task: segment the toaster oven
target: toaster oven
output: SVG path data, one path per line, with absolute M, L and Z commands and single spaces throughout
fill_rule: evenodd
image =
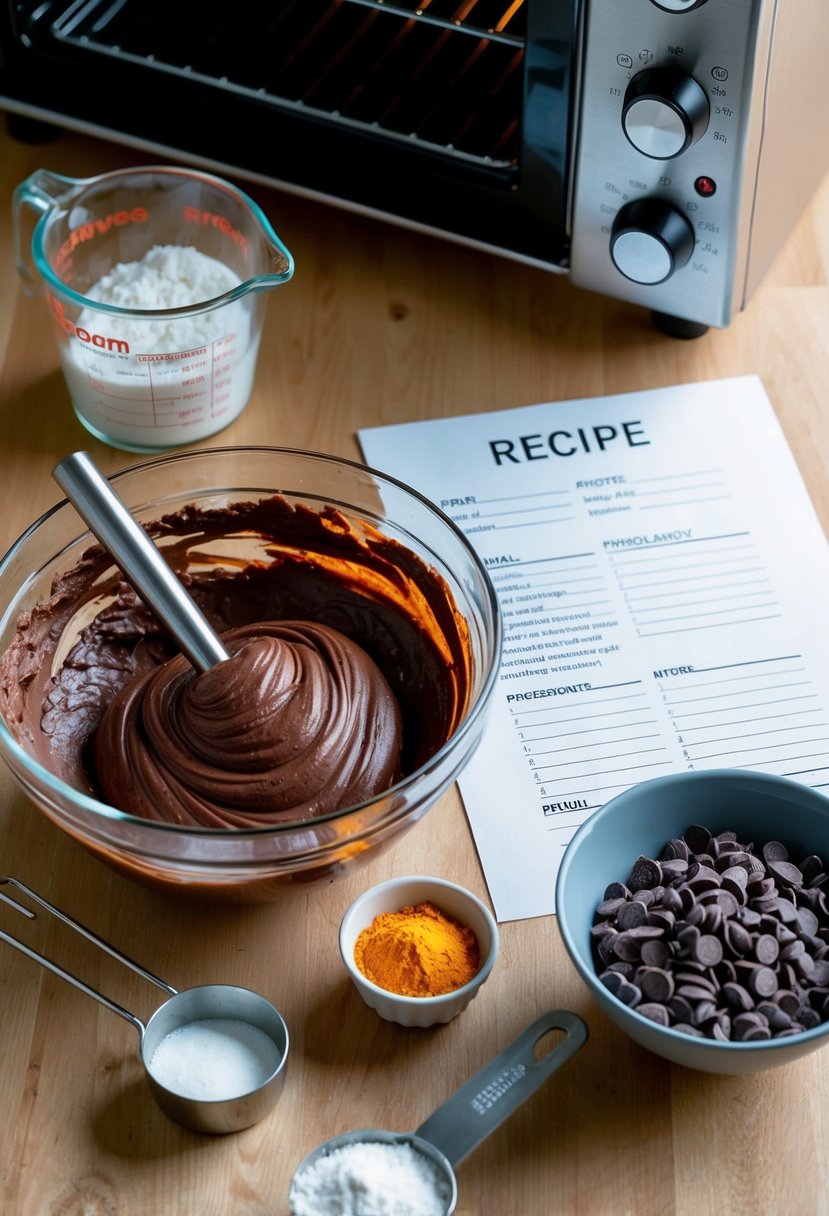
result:
M 661 328 L 684 337 L 726 324 L 744 306 L 829 165 L 829 92 L 820 85 L 829 47 L 825 0 L 285 0 L 238 0 L 224 7 L 183 0 L 0 0 L 0 104 L 14 133 L 42 124 L 69 127 L 208 169 L 314 197 L 569 275 L 576 285 L 650 309 Z

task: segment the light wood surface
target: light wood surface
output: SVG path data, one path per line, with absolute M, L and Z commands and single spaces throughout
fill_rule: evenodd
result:
M 675 1068 L 629 1042 L 593 1007 L 562 946 L 554 916 L 502 925 L 502 956 L 481 995 L 445 1028 L 416 1032 L 387 1024 L 364 1005 L 345 977 L 337 949 L 337 927 L 347 905 L 366 886 L 396 874 L 433 871 L 487 895 L 464 813 L 454 789 L 391 849 L 351 876 L 258 908 L 210 909 L 151 892 L 109 871 L 45 820 L 4 769 L 0 776 L 0 865 L 178 988 L 206 982 L 235 982 L 265 994 L 284 1013 L 292 1038 L 287 1084 L 274 1114 L 244 1133 L 217 1138 L 195 1136 L 168 1121 L 149 1096 L 132 1027 L 2 943 L 0 951 L 0 1211 L 19 1216 L 285 1216 L 288 1181 L 299 1160 L 326 1137 L 355 1127 L 411 1129 L 546 1008 L 571 1008 L 589 1025 L 589 1044 L 459 1169 L 459 1216 L 619 1216 L 657 1212 L 686 1216 L 804 1216 L 829 1211 L 825 1116 L 829 1095 L 829 1051 L 762 1075 L 724 1079 Z M 752 373 L 762 376 L 825 527 L 829 523 L 829 191 L 827 181 L 783 248 L 750 306 L 729 328 L 688 343 L 659 335 L 643 311 L 577 290 L 564 278 L 245 183 L 296 257 L 295 280 L 271 296 L 253 399 L 241 419 L 208 445 L 255 443 L 296 446 L 358 458 L 357 427 Z M 37 167 L 79 177 L 152 158 L 68 133 L 37 147 L 0 140 L 0 410 L 3 548 L 60 496 L 49 474 L 57 458 L 85 446 L 109 473 L 136 459 L 92 440 L 71 411 L 43 301 L 24 296 L 15 274 L 9 206 L 13 188 Z M 146 1017 L 156 1000 L 145 984 L 48 923 L 38 945 L 129 1009 Z

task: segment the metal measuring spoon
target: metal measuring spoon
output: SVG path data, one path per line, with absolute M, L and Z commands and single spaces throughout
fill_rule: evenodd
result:
M 70 501 L 142 599 L 166 628 L 195 668 L 202 673 L 230 656 L 220 639 L 146 532 L 134 518 L 87 452 L 78 451 L 63 459 L 52 471 L 52 475 Z
M 178 991 L 160 979 L 13 877 L 0 877 L 0 887 L 11 886 L 113 958 L 167 993 L 168 997 L 144 1024 L 141 1019 L 63 968 L 1 929 L 0 939 L 125 1019 L 138 1029 L 140 1037 L 140 1055 L 151 1090 L 161 1110 L 175 1122 L 195 1132 L 221 1134 L 239 1131 L 259 1121 L 274 1107 L 284 1085 L 289 1044 L 288 1029 L 280 1013 L 269 1001 L 249 989 L 228 985 L 206 985 Z M 191 1097 L 161 1082 L 152 1070 L 152 1059 L 158 1045 L 167 1035 L 195 1023 L 214 1019 L 228 1019 L 258 1029 L 268 1036 L 275 1048 L 276 1063 L 259 1084 L 243 1093 L 208 1099 Z M 0 890 L 0 900 L 31 920 L 36 919 L 36 913 Z
M 289 1195 L 292 1215 L 296 1216 L 295 1203 L 299 1201 L 298 1189 L 303 1178 L 320 1159 L 347 1145 L 369 1143 L 412 1146 L 435 1166 L 438 1194 L 445 1203 L 442 1216 L 451 1216 L 457 1204 L 457 1182 L 453 1168 L 476 1148 L 587 1041 L 587 1027 L 578 1016 L 566 1011 L 551 1011 L 537 1019 L 434 1112 L 412 1133 L 397 1133 L 380 1129 L 349 1131 L 328 1140 L 308 1155 L 293 1174 Z M 535 1048 L 544 1035 L 555 1029 L 565 1030 L 566 1038 L 540 1059 L 535 1058 Z

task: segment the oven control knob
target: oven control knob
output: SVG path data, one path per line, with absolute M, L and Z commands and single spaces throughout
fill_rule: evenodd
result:
M 617 213 L 611 230 L 610 249 L 612 260 L 619 271 L 633 282 L 651 285 L 663 282 L 689 261 L 695 245 L 694 233 L 690 224 L 678 210 L 663 200 L 654 198 L 646 198 L 626 203 Z
M 694 78 L 672 67 L 656 67 L 641 71 L 633 79 L 626 90 L 622 113 L 622 125 L 627 138 L 636 149 L 648 157 L 656 159 L 670 159 L 681 154 L 704 134 L 708 124 L 710 113 L 709 101 L 703 88 Z

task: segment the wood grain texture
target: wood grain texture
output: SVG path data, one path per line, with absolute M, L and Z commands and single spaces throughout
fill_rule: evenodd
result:
M 548 1008 L 571 1008 L 587 1020 L 591 1037 L 581 1053 L 459 1168 L 459 1216 L 635 1216 L 657 1212 L 679 1216 L 811 1216 L 829 1210 L 823 1111 L 829 1098 L 829 1054 L 824 1051 L 774 1073 L 721 1079 L 674 1068 L 629 1042 L 593 1006 L 563 950 L 554 917 L 504 924 L 500 962 L 477 1000 L 454 1023 L 424 1033 L 386 1024 L 364 1005 L 346 980 L 337 952 L 337 928 L 346 905 L 367 885 L 398 873 L 437 872 L 487 896 L 470 833 L 455 790 L 389 851 L 348 877 L 255 909 L 204 908 L 146 890 L 108 871 L 45 820 L 4 771 L 0 775 L 1 865 L 177 987 L 232 981 L 264 993 L 284 1012 L 292 1037 L 287 1085 L 273 1116 L 235 1137 L 205 1138 L 186 1133 L 162 1116 L 145 1085 L 135 1029 L 4 945 L 0 951 L 0 1211 L 20 1216 L 285 1216 L 289 1177 L 302 1156 L 331 1134 L 357 1127 L 413 1128 L 531 1020 Z M 788 240 L 751 305 L 730 327 L 689 343 L 660 336 L 642 311 L 577 290 L 566 279 L 276 192 L 248 186 L 296 257 L 296 278 L 271 296 L 253 399 L 242 417 L 210 445 L 257 443 L 309 448 L 357 458 L 357 427 L 755 373 L 765 382 L 825 528 L 829 518 L 829 182 L 825 184 Z M 83 446 L 111 473 L 135 460 L 90 438 L 73 416 L 42 301 L 24 296 L 16 277 L 9 201 L 14 186 L 39 166 L 78 177 L 141 161 L 134 153 L 73 134 L 33 147 L 0 139 L 0 259 L 0 432 L 2 436 L 2 548 L 60 496 L 49 474 L 56 460 Z M 156 1004 L 146 985 L 58 927 L 40 924 L 36 944 L 141 1017 Z

